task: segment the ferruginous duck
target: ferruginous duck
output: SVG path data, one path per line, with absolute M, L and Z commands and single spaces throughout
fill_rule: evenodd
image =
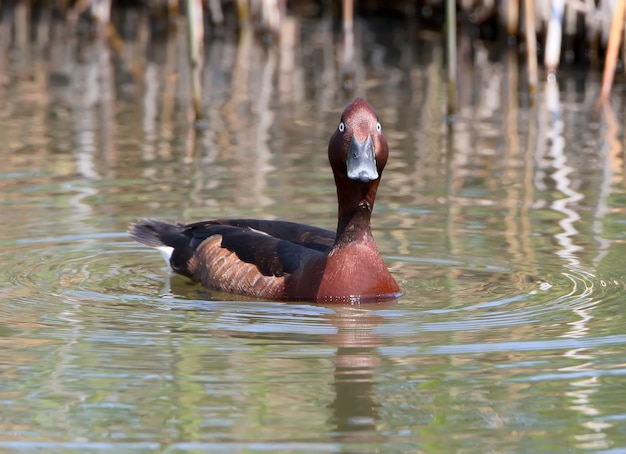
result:
M 401 290 L 387 268 L 375 243 L 371 230 L 370 221 L 378 186 L 389 154 L 388 145 L 376 112 L 364 99 L 357 98 L 344 109 L 340 122 L 329 140 L 328 155 L 337 190 L 338 206 L 338 222 L 336 232 L 307 225 L 284 221 L 242 219 L 230 220 L 213 220 L 184 224 L 172 224 L 152 219 L 143 219 L 129 226 L 129 234 L 136 241 L 159 250 L 165 256 L 174 272 L 188 277 L 211 289 L 267 300 L 302 300 L 323 303 L 355 303 L 393 300 L 401 295 Z

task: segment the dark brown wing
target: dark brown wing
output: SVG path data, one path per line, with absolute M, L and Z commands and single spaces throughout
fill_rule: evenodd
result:
M 328 253 L 334 243 L 335 233 L 330 231 L 302 224 L 283 221 L 244 220 L 219 220 L 175 225 L 152 219 L 142 219 L 128 228 L 132 238 L 146 245 L 157 248 L 167 247 L 172 248 L 170 264 L 174 271 L 193 278 L 196 273 L 189 268 L 190 261 L 202 243 L 209 238 L 217 235 L 221 236 L 221 247 L 235 253 L 241 261 L 255 265 L 263 276 L 282 276 L 297 271 L 304 261 L 314 257 L 319 257 Z M 205 257 L 201 260 L 210 263 L 210 257 Z
M 276 239 L 285 241 L 296 244 L 325 253 L 329 252 L 333 245 L 335 240 L 336 234 L 332 231 L 304 224 L 285 221 L 260 220 L 254 219 L 233 219 L 231 220 L 214 220 L 187 224 L 185 228 L 193 231 L 193 235 L 201 238 L 204 234 L 205 230 L 208 232 L 217 225 L 238 227 L 247 230 L 260 232 Z
M 243 219 L 241 220 L 221 220 L 201 222 L 185 225 L 182 233 L 191 238 L 190 246 L 195 250 L 205 239 L 218 234 L 222 237 L 221 246 L 237 254 L 238 258 L 247 263 L 254 264 L 264 276 L 282 276 L 287 273 L 292 273 L 299 269 L 303 262 L 312 257 L 318 257 L 327 253 L 334 243 L 335 233 L 330 231 L 302 224 L 283 221 L 271 221 Z

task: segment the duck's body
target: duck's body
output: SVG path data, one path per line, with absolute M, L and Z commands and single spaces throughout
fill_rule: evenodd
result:
M 388 155 L 387 144 L 374 111 L 363 99 L 357 99 L 345 109 L 339 128 L 332 136 L 329 145 L 329 157 L 337 186 L 339 216 L 337 232 L 291 222 L 242 219 L 236 220 L 217 220 L 175 225 L 152 219 L 141 220 L 129 227 L 130 236 L 139 242 L 158 249 L 167 257 L 173 270 L 213 289 L 264 299 L 281 300 L 304 300 L 332 303 L 391 300 L 401 295 L 400 289 L 386 267 L 371 234 L 370 219 L 378 183 Z

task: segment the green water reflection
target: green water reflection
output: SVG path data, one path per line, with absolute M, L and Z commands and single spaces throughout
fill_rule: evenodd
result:
M 356 92 L 348 95 L 338 89 L 337 37 L 325 19 L 292 17 L 287 31 L 297 38 L 293 53 L 250 36 L 211 40 L 203 76 L 206 122 L 190 124 L 184 33 L 149 43 L 127 35 L 123 51 L 78 38 L 62 23 L 16 22 L 29 16 L 18 14 L 1 22 L 0 82 L 0 369 L 0 451 L 185 452 L 269 450 L 279 452 L 578 452 L 621 452 L 626 450 L 624 289 L 625 281 L 623 126 L 625 98 L 617 85 L 608 108 L 598 110 L 599 74 L 560 74 L 558 84 L 544 84 L 533 103 L 525 94 L 516 59 L 475 42 L 474 58 L 463 62 L 458 114 L 453 124 L 446 124 L 442 42 L 429 34 L 414 36 L 396 22 L 392 41 L 376 19 L 357 23 L 360 52 L 356 62 Z M 325 147 L 347 99 L 362 94 L 378 109 L 392 151 L 373 217 L 376 242 L 406 294 L 395 304 L 347 307 L 245 301 L 205 290 L 169 274 L 158 254 L 130 241 L 124 232 L 129 222 L 141 216 L 188 220 L 216 217 L 282 218 L 335 228 L 335 197 Z M 19 26 L 32 32 L 22 41 L 12 31 Z M 142 16 L 119 17 L 127 26 Z

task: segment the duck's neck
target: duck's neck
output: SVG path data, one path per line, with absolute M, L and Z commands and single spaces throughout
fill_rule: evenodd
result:
M 343 247 L 356 242 L 373 240 L 370 223 L 378 182 L 378 180 L 367 185 L 356 183 L 351 181 L 340 184 L 337 181 L 339 207 L 337 233 L 335 247 Z

